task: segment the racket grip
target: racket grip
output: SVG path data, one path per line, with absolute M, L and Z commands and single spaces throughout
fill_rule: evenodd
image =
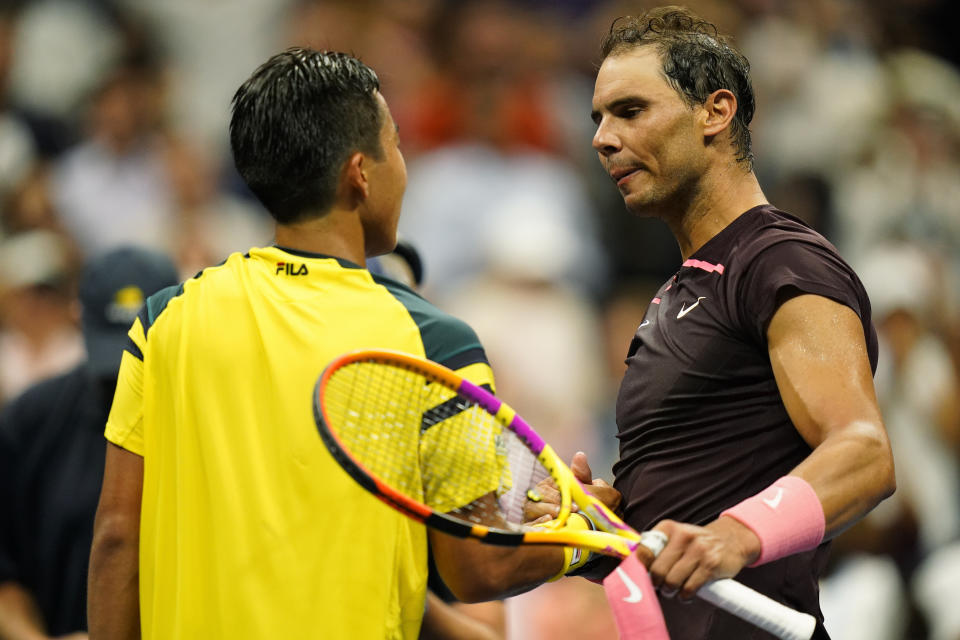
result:
M 794 610 L 746 586 L 731 579 L 721 579 L 704 585 L 697 593 L 698 597 L 722 609 L 751 623 L 784 640 L 810 640 L 816 626 L 816 620 L 812 615 Z

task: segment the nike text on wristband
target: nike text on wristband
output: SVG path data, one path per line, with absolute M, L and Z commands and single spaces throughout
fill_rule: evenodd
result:
M 787 475 L 779 479 L 762 492 L 741 502 L 719 514 L 735 519 L 753 531 L 762 543 L 760 557 L 749 566 L 758 566 L 803 551 L 813 549 L 822 542 L 825 531 L 825 518 L 822 506 L 812 486 L 800 477 Z

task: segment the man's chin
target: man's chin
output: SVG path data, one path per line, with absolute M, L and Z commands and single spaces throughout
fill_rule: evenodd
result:
M 366 257 L 371 258 L 388 254 L 392 252 L 397 247 L 398 241 L 398 237 L 395 233 L 392 237 L 386 237 L 378 239 L 374 239 L 368 238 L 365 250 Z
M 656 217 L 655 208 L 650 200 L 639 196 L 637 193 L 624 196 L 624 203 L 627 210 L 639 217 Z

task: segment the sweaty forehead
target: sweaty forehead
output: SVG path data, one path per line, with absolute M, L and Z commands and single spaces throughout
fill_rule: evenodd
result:
M 655 47 L 648 45 L 608 56 L 603 62 L 597 74 L 592 107 L 597 110 L 627 95 L 643 95 L 652 98 L 658 95 L 665 95 L 669 92 L 675 93 L 662 73 L 662 63 Z

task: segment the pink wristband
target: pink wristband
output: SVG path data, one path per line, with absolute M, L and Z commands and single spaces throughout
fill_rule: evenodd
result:
M 753 531 L 761 542 L 761 552 L 759 558 L 749 566 L 753 567 L 803 551 L 813 549 L 822 542 L 825 531 L 825 518 L 822 506 L 813 488 L 802 478 L 787 475 L 779 479 L 763 491 L 724 511 L 719 515 L 732 517 Z

